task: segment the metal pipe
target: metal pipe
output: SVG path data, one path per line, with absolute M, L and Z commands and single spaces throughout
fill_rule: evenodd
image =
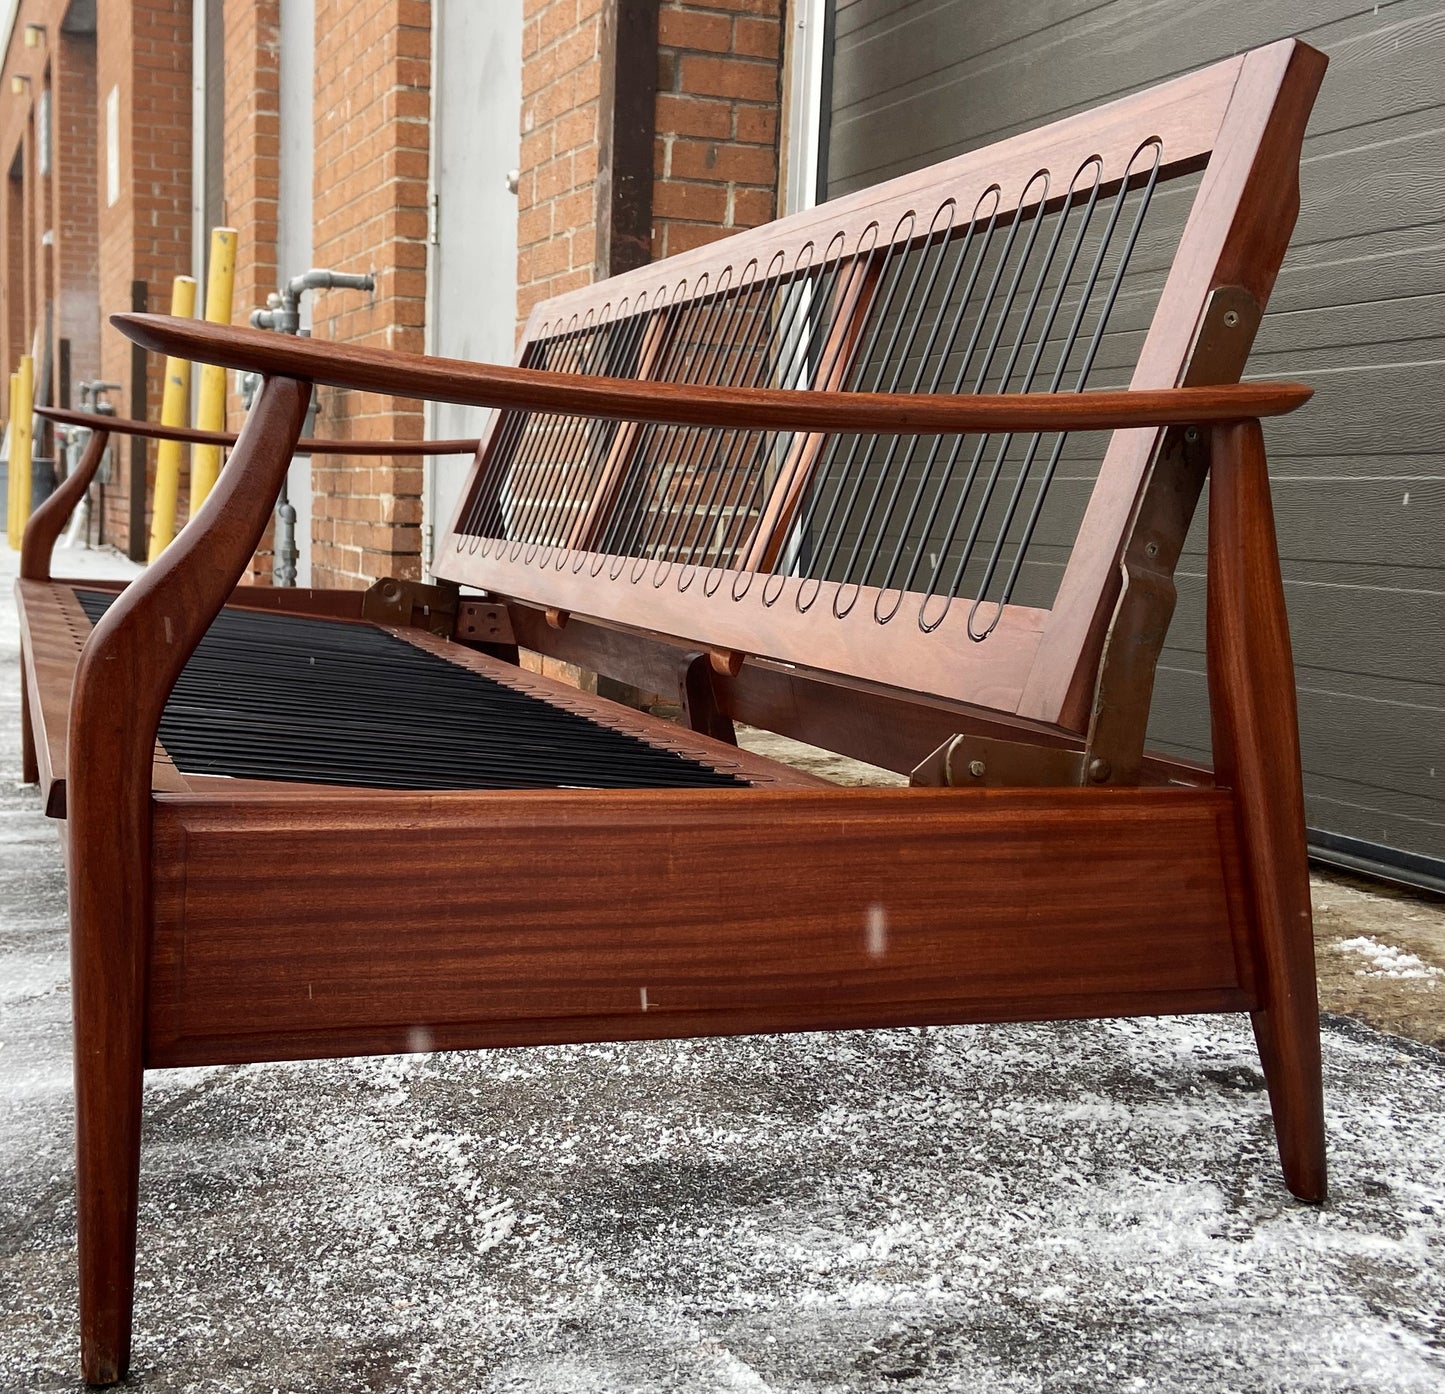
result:
M 283 290 L 268 297 L 268 308 L 254 310 L 250 317 L 251 326 L 297 336 L 301 332 L 300 305 L 302 296 L 309 290 L 332 289 L 352 289 L 373 292 L 375 288 L 375 276 L 369 273 L 361 274 L 341 273 L 319 268 L 313 268 L 289 280 Z
M 320 268 L 313 268 L 290 279 L 282 290 L 269 294 L 266 309 L 253 310 L 250 317 L 251 326 L 299 337 L 309 337 L 309 330 L 302 330 L 300 310 L 302 296 L 308 291 L 327 289 L 350 289 L 375 292 L 374 274 L 342 273 Z M 273 541 L 273 584 L 279 587 L 295 587 L 300 557 L 296 539 L 297 512 L 289 497 L 289 483 L 283 479 L 276 507 Z M 313 392 L 304 434 L 310 436 L 318 405 L 317 396 Z
M 103 490 L 109 474 L 110 447 L 108 445 L 94 480 L 73 513 L 62 540 L 63 546 L 88 548 L 92 513 L 91 496 L 95 489 Z M 88 409 L 99 415 L 116 416 L 116 406 L 105 398 L 107 393 L 120 390 L 122 384 L 100 380 L 79 382 L 78 387 L 81 410 Z M 57 428 L 57 435 L 64 431 L 68 474 L 77 467 L 92 434 L 89 427 L 70 426 Z

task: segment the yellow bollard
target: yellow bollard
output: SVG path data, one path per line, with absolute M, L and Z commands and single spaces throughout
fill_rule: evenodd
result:
M 212 323 L 229 324 L 231 320 L 233 286 L 236 260 L 237 232 L 231 228 L 212 229 L 211 247 L 204 319 Z M 223 431 L 225 421 L 226 371 L 216 365 L 204 365 L 201 371 L 197 423 L 199 429 Z M 192 452 L 189 501 L 192 516 L 204 501 L 214 484 L 221 466 L 221 449 L 217 446 L 194 446 Z
M 148 561 L 154 562 L 174 536 L 182 451 L 181 442 L 161 441 L 158 446 Z M 168 356 L 165 365 L 161 425 L 185 426 L 189 409 L 190 365 L 188 360 Z M 176 276 L 173 283 L 170 311 L 172 316 L 191 317 L 194 313 L 197 282 L 190 276 Z
M 25 526 L 31 510 L 32 482 L 31 478 L 33 385 L 34 361 L 32 355 L 22 355 L 16 379 L 11 428 L 10 477 L 14 482 L 13 504 L 8 519 L 8 529 L 11 546 L 18 550 L 21 546 Z
M 16 404 L 19 381 L 18 371 L 10 374 L 6 438 L 7 476 L 7 539 L 12 547 L 18 547 L 15 524 L 17 516 L 17 474 L 11 463 L 13 456 L 14 424 L 16 419 Z

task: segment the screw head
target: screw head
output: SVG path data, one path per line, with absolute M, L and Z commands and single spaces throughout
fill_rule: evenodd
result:
M 1091 782 L 1100 783 L 1106 782 L 1111 773 L 1111 767 L 1108 761 L 1101 758 L 1095 758 L 1090 763 L 1087 771 Z
M 1157 543 L 1151 541 L 1145 545 L 1145 555 L 1151 559 L 1157 557 L 1159 551 L 1159 547 Z
M 1223 323 L 1226 327 L 1231 328 L 1237 327 L 1240 321 L 1240 317 L 1238 312 L 1234 310 L 1227 310 L 1223 316 Z
M 987 770 L 984 761 L 980 759 L 975 759 L 969 762 L 968 769 L 969 774 L 976 778 L 982 778 Z
M 1186 441 L 1192 444 L 1197 442 L 1200 438 L 1200 433 L 1198 427 L 1187 427 L 1184 432 L 1184 437 Z

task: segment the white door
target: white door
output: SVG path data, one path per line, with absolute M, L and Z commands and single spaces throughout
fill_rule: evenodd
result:
M 433 217 L 428 263 L 427 349 L 432 353 L 471 360 L 510 363 L 515 356 L 517 202 L 507 180 L 519 161 L 521 89 L 522 0 L 435 0 L 432 9 L 433 70 L 431 146 Z M 437 539 L 449 524 L 472 460 L 465 457 L 431 457 L 425 462 L 423 559 L 429 567 Z M 435 439 L 480 436 L 490 413 L 482 409 L 432 403 L 427 412 L 427 433 Z

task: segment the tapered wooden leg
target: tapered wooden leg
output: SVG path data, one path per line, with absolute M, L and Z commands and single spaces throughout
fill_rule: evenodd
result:
M 1215 764 L 1220 782 L 1235 790 L 1261 1000 L 1252 1021 L 1268 1086 L 1285 1180 L 1293 1193 L 1306 1201 L 1323 1201 L 1327 1190 L 1318 1008 L 1293 667 L 1262 435 L 1257 421 L 1217 427 L 1212 431 L 1208 577 L 1208 668 Z
M 198 513 L 162 557 L 124 591 L 96 626 L 82 651 L 73 682 L 68 725 L 67 831 L 77 1118 L 77 1202 L 83 1373 L 90 1384 L 123 1379 L 129 1363 L 135 1259 L 147 961 L 150 937 L 152 766 L 158 727 L 168 694 L 195 648 L 238 580 L 260 540 L 303 425 L 311 384 L 274 378 L 264 381 L 227 467 Z
M 75 978 L 75 1075 L 77 1131 L 77 1204 L 82 1371 L 87 1384 L 111 1384 L 125 1377 L 129 1366 L 136 1249 L 142 1084 L 140 994 L 125 983 L 104 984 L 93 967 Z M 91 946 L 105 927 L 98 924 L 76 936 Z
M 20 658 L 20 688 L 22 767 L 22 783 L 35 784 L 39 782 L 39 773 L 33 726 L 29 704 L 28 680 L 26 674 L 25 657 L 23 649 Z

